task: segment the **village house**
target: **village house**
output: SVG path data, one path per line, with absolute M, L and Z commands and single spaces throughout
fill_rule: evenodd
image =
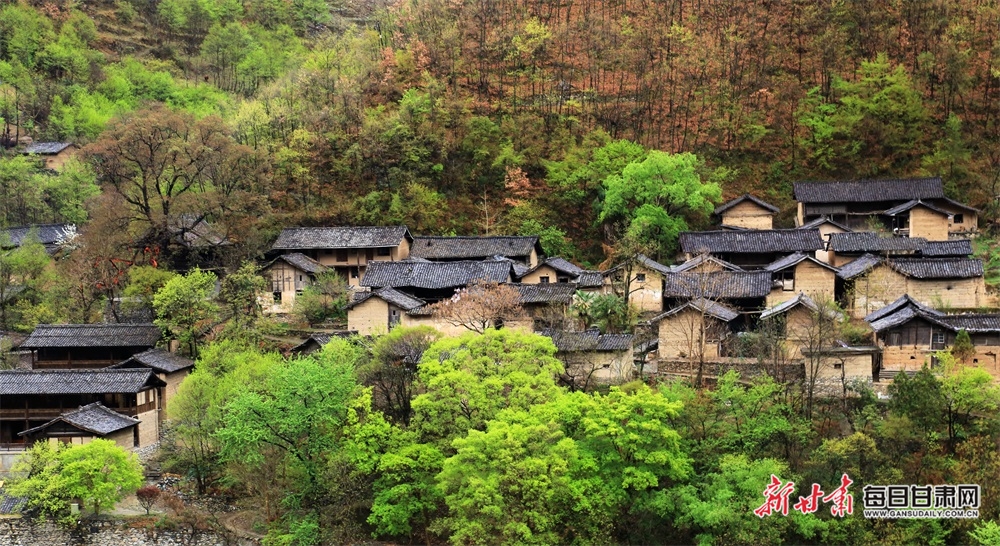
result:
M 106 407 L 99 402 L 95 402 L 63 414 L 39 426 L 20 432 L 18 436 L 24 437 L 28 446 L 44 439 L 53 442 L 80 445 L 87 443 L 96 438 L 114 441 L 119 447 L 130 449 L 137 446 L 140 420 L 117 412 Z
M 618 294 L 622 297 L 627 291 L 629 303 L 642 313 L 662 313 L 664 306 L 663 286 L 665 277 L 673 272 L 671 267 L 661 264 L 644 255 L 640 254 L 633 259 L 618 265 L 604 272 L 605 292 Z
M 779 337 L 783 339 L 792 359 L 802 358 L 806 352 L 818 353 L 834 346 L 838 342 L 834 337 L 834 323 L 845 318 L 837 311 L 830 308 L 821 308 L 820 304 L 804 293 L 799 293 L 793 298 L 782 302 L 763 311 L 759 317 L 760 322 L 779 320 Z
M 163 409 L 162 390 L 166 385 L 151 369 L 122 369 L 58 370 L 0 370 L 0 444 L 9 448 L 26 447 L 26 438 L 19 433 L 43 426 L 65 414 L 77 411 L 80 407 L 99 402 L 106 408 L 140 421 L 133 431 L 131 447 L 143 447 L 155 444 L 159 440 L 160 424 L 159 412 Z
M 560 257 L 550 257 L 539 263 L 530 269 L 517 271 L 515 272 L 519 282 L 527 284 L 564 283 L 576 283 L 579 277 L 585 270 Z
M 287 228 L 283 230 L 271 248 L 272 252 L 285 254 L 296 252 L 303 254 L 327 267 L 333 268 L 346 279 L 349 284 L 357 285 L 363 277 L 370 261 L 397 261 L 409 258 L 412 239 L 406 226 L 375 227 L 371 226 L 341 226 L 339 227 L 303 227 Z
M 289 355 L 302 356 L 307 356 L 322 349 L 334 336 L 333 334 L 315 333 L 310 335 L 302 342 L 289 350 Z M 352 335 L 358 332 L 351 332 Z
M 815 254 L 816 258 L 825 263 L 832 263 L 829 254 L 829 243 L 831 235 L 835 233 L 845 233 L 853 231 L 843 225 L 833 221 L 824 215 L 798 227 L 797 229 L 816 229 L 820 232 L 820 236 L 825 245 L 824 250 L 817 250 Z
M 731 227 L 760 230 L 773 230 L 773 216 L 781 211 L 778 208 L 761 200 L 754 196 L 746 194 L 721 205 L 714 210 L 713 215 L 720 219 L 720 224 L 724 227 Z
M 31 352 L 32 368 L 39 369 L 66 368 L 102 368 L 119 363 L 139 353 L 153 348 L 161 337 L 161 329 L 154 324 L 144 323 L 133 324 L 122 323 L 120 324 L 83 324 L 55 325 L 41 324 L 19 345 L 19 349 Z
M 57 171 L 61 170 L 64 164 L 78 152 L 78 148 L 74 144 L 66 142 L 36 142 L 28 145 L 19 152 L 23 155 L 38 156 L 42 161 L 42 167 L 51 170 Z
M 295 298 L 322 273 L 329 269 L 307 255 L 297 252 L 293 252 L 279 256 L 262 268 L 261 273 L 264 277 L 270 280 L 270 290 L 266 297 L 262 298 L 265 303 L 263 307 L 265 313 L 290 313 L 294 307 Z
M 517 283 L 509 285 L 517 289 L 519 293 L 521 305 L 527 317 L 532 323 L 532 329 L 537 331 L 548 329 L 568 330 L 573 329 L 573 321 L 569 309 L 573 302 L 577 288 L 574 284 L 561 283 L 539 284 L 529 284 Z
M 934 353 L 952 348 L 959 330 L 965 330 L 969 335 L 974 348 L 974 354 L 969 364 L 982 367 L 996 378 L 1000 380 L 1000 364 L 997 357 L 1000 352 L 1000 314 L 975 313 L 947 314 L 931 308 L 908 296 L 903 296 L 891 304 L 865 317 L 876 334 L 876 341 L 882 352 L 882 366 L 891 372 L 918 370 L 925 364 L 937 365 Z
M 953 257 L 963 257 L 971 255 L 973 251 L 971 241 L 967 239 L 956 239 L 936 241 L 930 241 L 922 237 L 897 237 L 887 233 L 869 232 L 851 232 L 830 234 L 828 245 L 828 263 L 836 267 L 842 267 L 865 254 L 888 257 L 926 257 L 930 258 Z
M 778 259 L 795 252 L 812 253 L 826 249 L 818 230 L 790 229 L 788 230 L 771 230 L 684 232 L 679 237 L 680 245 L 687 261 L 699 254 L 707 253 L 745 269 L 763 268 Z
M 513 271 L 511 263 L 507 261 L 467 261 L 433 262 L 416 259 L 402 261 L 377 261 L 369 263 L 367 273 L 359 286 L 372 290 L 388 287 L 403 291 L 412 296 L 431 303 L 451 297 L 457 289 L 471 285 L 476 281 L 490 281 L 498 283 L 508 283 L 512 281 Z
M 838 275 L 843 282 L 838 290 L 839 297 L 854 316 L 859 318 L 883 307 L 907 294 L 924 305 L 937 308 L 974 309 L 985 306 L 988 301 L 983 273 L 982 260 L 967 258 L 881 258 L 868 254 L 841 268 Z
M 891 230 L 894 226 L 886 223 L 886 211 L 894 211 L 892 216 L 905 215 L 907 228 L 912 224 L 918 232 L 939 234 L 942 226 L 946 226 L 947 232 L 954 237 L 974 233 L 978 230 L 978 210 L 947 198 L 940 178 L 919 178 L 915 179 L 894 179 L 843 181 L 799 182 L 794 184 L 794 197 L 798 203 L 796 225 L 802 225 L 821 217 L 826 217 L 853 230 L 870 231 L 877 227 L 883 227 Z M 938 208 L 944 215 L 931 210 L 926 207 Z M 920 209 L 913 216 L 909 212 L 914 208 Z M 910 202 L 920 202 L 919 206 Z
M 772 272 L 773 287 L 767 298 L 767 306 L 772 307 L 778 304 L 795 298 L 799 294 L 806 294 L 818 299 L 825 296 L 831 299 L 834 297 L 838 270 L 824 263 L 809 255 L 801 253 L 793 253 L 766 266 L 764 270 Z
M 681 304 L 651 319 L 648 324 L 656 328 L 658 343 L 658 356 L 662 359 L 688 361 L 710 360 L 730 356 L 729 342 L 738 331 L 742 330 L 744 323 L 743 318 L 737 310 L 720 303 L 702 298 L 698 298 Z
M 31 237 L 37 239 L 45 248 L 48 254 L 53 254 L 59 249 L 59 245 L 72 241 L 77 235 L 75 224 L 34 224 L 36 225 L 19 226 L 0 229 L 0 249 L 5 250 L 20 247 Z
M 670 273 L 664 277 L 664 303 L 667 309 L 672 309 L 689 301 L 702 298 L 715 302 L 722 302 L 740 312 L 752 312 L 762 310 L 765 306 L 767 297 L 772 291 L 772 273 L 765 270 L 759 271 L 724 271 L 701 273 L 687 271 Z
M 165 382 L 163 393 L 164 404 L 168 403 L 176 393 L 181 383 L 190 373 L 194 366 L 194 361 L 178 354 L 161 349 L 153 348 L 137 354 L 118 364 L 109 366 L 110 369 L 138 369 L 147 368 L 153 370 L 157 377 Z
M 410 257 L 425 259 L 431 261 L 480 261 L 499 256 L 507 258 L 533 268 L 539 264 L 539 256 L 543 253 L 537 236 L 463 236 L 447 237 L 419 236 L 414 238 L 410 251 Z
M 883 213 L 888 219 L 887 224 L 893 234 L 904 237 L 919 237 L 932 241 L 945 241 L 949 239 L 949 226 L 952 214 L 921 200 L 912 200 L 887 210 Z
M 575 388 L 586 390 L 599 385 L 613 385 L 625 383 L 632 380 L 634 367 L 633 360 L 633 336 L 629 334 L 602 334 L 596 329 L 581 331 L 570 331 L 548 330 L 541 333 L 551 338 L 557 350 L 556 357 L 564 363 L 565 369 L 563 380 Z

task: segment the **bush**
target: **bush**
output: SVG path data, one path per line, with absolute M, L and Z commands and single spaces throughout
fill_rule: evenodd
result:
M 147 515 L 149 515 L 150 510 L 160 496 L 161 492 L 159 488 L 154 485 L 147 485 L 142 487 L 136 491 L 136 496 L 139 503 L 145 510 Z

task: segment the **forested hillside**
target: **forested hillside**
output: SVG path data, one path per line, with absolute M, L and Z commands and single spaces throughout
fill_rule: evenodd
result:
M 605 178 L 647 158 L 648 149 L 697 155 L 682 163 L 707 181 L 720 183 L 724 197 L 751 191 L 785 208 L 784 223 L 790 225 L 792 180 L 940 174 L 952 194 L 986 210 L 986 223 L 993 225 L 1000 144 L 996 126 L 1000 89 L 996 62 L 1000 8 L 991 2 L 888 2 L 869 4 L 784 1 L 738 5 L 730 2 L 532 1 L 465 2 L 415 1 L 384 6 L 377 2 L 240 2 L 236 0 L 120 0 L 116 2 L 4 2 L 0 19 L 0 108 L 10 145 L 20 136 L 96 144 L 95 156 L 151 117 L 141 112 L 165 104 L 156 116 L 183 129 L 212 126 L 261 172 L 252 194 L 268 198 L 251 211 L 252 225 L 239 227 L 242 255 L 255 255 L 276 228 L 286 224 L 405 223 L 420 234 L 541 233 L 548 251 L 596 264 L 604 260 L 627 218 L 605 203 Z M 4 201 L 1 218 L 7 225 L 78 218 L 48 209 L 31 200 L 60 200 L 49 193 L 31 197 L 23 166 L 4 160 L 3 193 L 22 197 Z M 711 203 L 675 207 L 685 226 L 651 220 L 661 257 L 669 257 L 677 228 L 704 225 Z M 107 194 L 89 207 L 96 222 L 115 207 Z M 162 214 L 199 213 L 218 221 L 221 213 L 181 204 Z M 78 204 L 92 192 L 75 185 L 68 199 Z M 637 209 L 649 196 L 627 194 L 625 204 Z

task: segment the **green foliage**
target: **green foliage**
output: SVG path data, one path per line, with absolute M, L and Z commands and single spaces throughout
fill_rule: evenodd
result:
M 954 343 L 950 350 L 951 353 L 955 358 L 964 363 L 968 363 L 975 355 L 975 350 L 968 332 L 964 329 L 960 329 L 957 333 Z
M 666 254 L 674 250 L 678 234 L 689 228 L 689 222 L 704 221 L 721 200 L 721 188 L 717 182 L 703 182 L 701 178 L 704 162 L 692 153 L 673 154 L 654 150 L 649 152 L 644 160 L 631 162 L 619 173 L 610 175 L 604 181 L 605 195 L 599 218 L 602 223 L 624 222 L 628 234 L 638 240 L 654 243 Z
M 331 269 L 317 275 L 315 279 L 302 289 L 302 293 L 296 296 L 293 311 L 295 316 L 310 324 L 319 324 L 338 319 L 342 319 L 346 317 L 345 307 L 348 302 L 349 293 L 347 283 L 343 276 Z
M 197 356 L 197 343 L 198 335 L 205 322 L 216 317 L 217 307 L 210 297 L 215 288 L 216 276 L 210 272 L 203 272 L 196 268 L 184 276 L 175 276 L 166 282 L 153 298 L 153 304 L 157 318 L 154 322 L 189 348 L 190 354 Z
M 238 271 L 229 274 L 222 280 L 218 297 L 221 303 L 225 305 L 231 319 L 227 326 L 230 335 L 245 336 L 249 339 L 254 339 L 257 334 L 256 327 L 257 321 L 261 318 L 262 310 L 259 300 L 260 294 L 268 289 L 269 282 L 260 273 L 260 268 L 254 262 L 243 262 Z
M 135 266 L 128 269 L 128 283 L 122 291 L 123 300 L 122 309 L 126 312 L 132 312 L 144 309 L 153 310 L 153 301 L 155 296 L 169 281 L 178 276 L 177 273 L 161 268 L 150 266 Z

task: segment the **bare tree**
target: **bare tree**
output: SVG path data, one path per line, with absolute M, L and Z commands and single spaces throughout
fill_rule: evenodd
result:
M 482 333 L 488 328 L 501 326 L 507 322 L 527 319 L 527 315 L 522 306 L 520 293 L 516 288 L 493 281 L 479 280 L 467 287 L 457 290 L 452 298 L 440 301 L 430 306 L 436 316 L 454 326 L 460 326 L 475 332 Z
M 843 376 L 843 361 L 837 359 L 834 349 L 838 347 L 845 318 L 833 300 L 826 296 L 818 301 L 808 299 L 802 307 L 809 312 L 793 315 L 787 326 L 789 338 L 798 344 L 804 360 L 805 371 L 803 390 L 806 400 L 805 408 L 806 416 L 811 418 L 816 394 L 826 370 L 840 361 Z

